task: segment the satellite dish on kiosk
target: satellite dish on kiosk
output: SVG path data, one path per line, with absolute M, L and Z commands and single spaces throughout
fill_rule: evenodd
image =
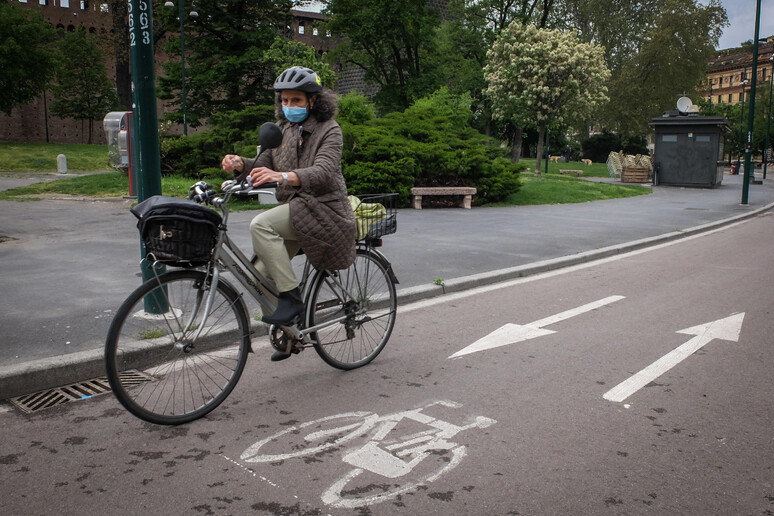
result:
M 677 108 L 680 113 L 685 114 L 690 113 L 692 108 L 693 104 L 690 98 L 683 96 L 678 99 L 677 104 Z

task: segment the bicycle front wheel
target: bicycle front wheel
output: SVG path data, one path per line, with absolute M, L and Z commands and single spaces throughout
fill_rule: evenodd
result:
M 337 271 L 318 271 L 312 282 L 307 312 L 307 328 L 327 324 L 310 335 L 316 351 L 326 363 L 337 368 L 347 370 L 363 366 L 373 360 L 382 350 L 390 337 L 396 318 L 397 300 L 395 284 L 387 268 L 389 264 L 367 249 L 358 249 L 355 261 L 348 269 Z
M 250 330 L 249 321 L 240 297 L 227 282 L 220 279 L 205 320 L 206 305 L 210 292 L 206 274 L 199 271 L 175 271 L 147 281 L 133 292 L 123 303 L 111 324 L 106 341 L 105 354 L 107 376 L 114 394 L 124 407 L 137 417 L 155 424 L 182 424 L 202 417 L 220 404 L 234 388 L 244 368 L 250 346 Z

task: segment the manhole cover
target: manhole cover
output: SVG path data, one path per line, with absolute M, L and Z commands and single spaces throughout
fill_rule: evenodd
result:
M 112 391 L 107 378 L 103 376 L 90 380 L 80 382 L 66 386 L 49 389 L 10 399 L 9 401 L 25 413 L 30 413 L 66 403 L 89 398 Z M 142 383 L 152 381 L 154 377 L 135 370 L 131 370 L 120 373 L 125 383 Z

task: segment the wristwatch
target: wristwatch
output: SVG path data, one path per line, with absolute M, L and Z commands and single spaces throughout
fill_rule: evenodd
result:
M 281 173 L 282 179 L 282 183 L 281 181 L 280 185 L 283 186 L 287 183 L 288 179 L 288 174 L 284 172 Z

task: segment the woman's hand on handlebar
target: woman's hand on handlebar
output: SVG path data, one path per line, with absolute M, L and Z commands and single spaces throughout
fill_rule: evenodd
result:
M 285 185 L 296 186 L 298 179 L 295 173 L 293 172 L 284 173 L 275 171 L 266 167 L 259 167 L 251 170 L 249 174 L 249 180 L 255 188 L 268 183 L 275 183 L 278 185 Z

